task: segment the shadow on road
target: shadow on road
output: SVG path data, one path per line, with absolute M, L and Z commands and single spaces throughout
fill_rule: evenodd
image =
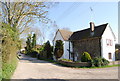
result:
M 49 62 L 41 60 L 39 60 L 36 58 L 31 57 L 23 54 L 21 54 L 21 56 L 19 58 L 20 62 L 31 63 L 49 63 Z
M 8 79 L 4 79 L 1 81 L 120 81 L 117 79 L 10 79 L 12 80 Z

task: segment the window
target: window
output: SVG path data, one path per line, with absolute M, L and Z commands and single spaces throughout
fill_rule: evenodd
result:
M 110 46 L 112 46 L 112 40 L 110 40 Z
M 109 39 L 106 39 L 106 43 L 108 47 L 109 45 Z
M 109 53 L 108 54 L 109 59 L 112 59 L 112 55 L 113 54 Z
M 113 44 L 112 40 L 110 39 L 106 39 L 106 42 L 107 46 L 112 46 Z

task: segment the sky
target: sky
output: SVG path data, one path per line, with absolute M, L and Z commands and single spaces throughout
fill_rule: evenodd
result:
M 118 37 L 118 3 L 116 2 L 60 2 L 58 3 L 50 9 L 49 8 L 48 18 L 51 19 L 51 20 L 56 22 L 58 28 L 61 29 L 65 28 L 69 29 L 69 30 L 74 32 L 75 31 L 82 30 L 90 27 L 89 24 L 92 20 L 96 26 L 99 25 L 107 23 L 109 23 L 117 39 Z M 51 37 L 52 30 L 50 28 L 49 30 L 50 25 L 47 30 L 45 33 L 46 34 L 45 41 L 49 40 L 52 41 L 55 34 L 55 31 L 52 33 L 54 33 Z

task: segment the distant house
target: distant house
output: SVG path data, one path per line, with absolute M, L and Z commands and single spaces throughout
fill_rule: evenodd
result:
M 108 23 L 97 26 L 95 26 L 93 22 L 90 22 L 90 28 L 89 28 L 82 30 L 74 32 L 70 35 L 68 39 L 64 40 L 61 41 L 67 41 L 67 43 L 65 45 L 68 47 L 66 48 L 64 45 L 64 50 L 65 48 L 66 50 L 69 46 L 68 42 L 70 42 L 70 47 L 71 47 L 70 49 L 72 53 L 73 51 L 72 55 L 70 52 L 70 56 L 69 53 L 69 51 L 64 53 L 63 58 L 67 58 L 65 57 L 68 56 L 69 54 L 70 58 L 68 59 L 72 59 L 76 61 L 79 60 L 81 60 L 81 56 L 83 52 L 87 52 L 90 53 L 90 54 L 92 58 L 97 57 L 101 57 L 105 58 L 110 61 L 114 61 L 115 59 L 115 42 L 116 38 L 109 24 Z M 60 39 L 61 39 L 57 34 L 55 37 L 54 44 L 56 40 Z M 62 34 L 65 34 L 65 30 L 64 33 Z

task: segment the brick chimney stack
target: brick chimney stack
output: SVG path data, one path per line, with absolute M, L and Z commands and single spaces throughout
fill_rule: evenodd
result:
M 90 26 L 91 32 L 94 32 L 94 26 L 95 28 L 94 22 L 90 22 Z

